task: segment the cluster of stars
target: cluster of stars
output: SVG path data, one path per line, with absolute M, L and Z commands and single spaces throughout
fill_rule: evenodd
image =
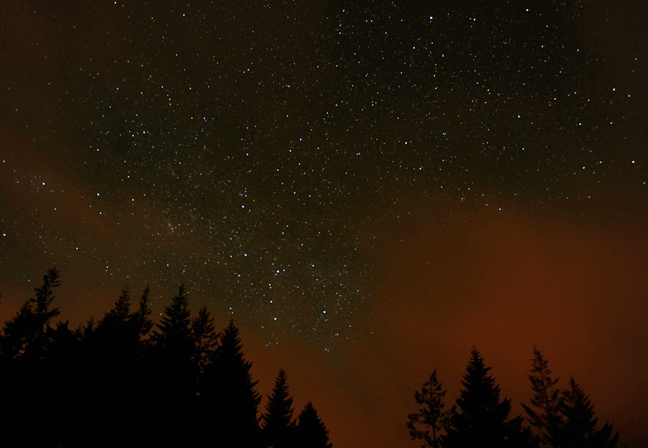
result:
M 258 322 L 274 342 L 284 334 L 302 335 L 331 348 L 332 341 L 352 339 L 355 317 L 368 307 L 365 282 L 372 272 L 360 253 L 361 242 L 383 215 L 391 213 L 408 190 L 425 197 L 442 194 L 461 202 L 493 207 L 495 191 L 511 203 L 589 198 L 594 187 L 621 178 L 632 181 L 642 174 L 635 143 L 621 137 L 633 118 L 623 113 L 633 94 L 616 86 L 590 48 L 583 29 L 588 13 L 582 2 L 452 2 L 445 5 L 390 2 L 315 2 L 306 8 L 290 1 L 256 1 L 225 5 L 199 1 L 166 9 L 150 2 L 124 2 L 80 8 L 52 5 L 13 9 L 2 30 L 6 53 L 16 52 L 21 35 L 10 23 L 26 24 L 26 29 L 46 29 L 48 34 L 36 33 L 22 45 L 29 50 L 4 74 L 2 117 L 33 146 L 55 150 L 75 181 L 49 181 L 43 177 L 47 167 L 20 166 L 14 157 L 2 161 L 3 174 L 19 198 L 44 198 L 35 203 L 1 204 L 11 212 L 1 218 L 4 242 L 37 238 L 47 261 L 61 266 L 80 256 L 106 272 L 105 284 L 141 278 L 167 288 L 180 281 L 232 315 Z M 64 227 L 55 214 L 74 216 L 81 223 Z M 40 68 L 27 74 L 26 65 Z

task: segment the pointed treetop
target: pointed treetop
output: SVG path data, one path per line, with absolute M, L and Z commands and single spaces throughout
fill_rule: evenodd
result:
M 331 448 L 332 446 L 329 440 L 329 432 L 316 411 L 311 402 L 308 402 L 298 417 L 296 429 L 296 446 L 314 448 Z
M 485 366 L 483 359 L 477 348 L 473 346 L 471 353 L 471 357 L 466 368 L 466 372 L 463 377 L 462 383 L 465 389 L 462 393 L 463 398 L 464 392 L 468 393 L 487 392 L 493 396 L 491 397 L 499 402 L 500 386 L 496 384 L 493 378 L 489 373 L 492 368 Z
M 513 446 L 526 447 L 532 445 L 530 432 L 521 426 L 521 417 L 508 418 L 511 408 L 510 399 L 500 399 L 500 390 L 494 379 L 489 373 L 491 367 L 486 367 L 482 358 L 477 349 L 473 348 L 462 383 L 464 387 L 456 401 L 457 405 L 457 412 L 452 415 L 451 422 L 444 440 L 444 448 L 450 448 L 470 446 Z
M 530 401 L 530 406 L 523 403 L 522 405 L 528 417 L 529 422 L 538 432 L 538 436 L 541 442 L 546 445 L 551 446 L 555 445 L 554 441 L 557 429 L 561 422 L 557 411 L 561 400 L 560 391 L 556 386 L 560 378 L 552 379 L 552 372 L 548 366 L 548 362 L 536 345 L 533 346 L 532 367 L 528 376 L 532 387 L 533 395 Z
M 138 310 L 134 313 L 133 318 L 139 331 L 140 337 L 144 337 L 150 332 L 153 327 L 153 323 L 150 317 L 152 311 L 150 307 L 149 301 L 150 287 L 147 285 L 144 290 L 139 302 Z
M 424 383 L 421 391 L 416 391 L 414 397 L 416 402 L 420 407 L 418 412 L 409 414 L 408 419 L 406 423 L 412 440 L 422 440 L 426 442 L 422 447 L 429 447 L 438 448 L 440 445 L 440 441 L 451 416 L 456 411 L 454 406 L 449 410 L 444 410 L 445 406 L 444 400 L 446 392 L 437 378 L 436 368 L 430 376 L 427 382 Z
M 213 333 L 215 329 L 214 320 L 211 315 L 206 306 L 204 306 L 199 309 L 198 314 L 195 318 L 193 318 L 191 323 L 192 331 L 196 340 L 200 340 L 207 335 Z
M 202 373 L 205 367 L 210 361 L 215 350 L 218 335 L 215 332 L 214 320 L 205 305 L 199 311 L 197 316 L 192 319 L 191 326 L 192 337 L 195 344 L 194 360 L 199 367 L 199 371 Z
M 178 294 L 172 298 L 171 304 L 166 307 L 162 318 L 159 323 L 155 323 L 156 329 L 153 335 L 153 339 L 158 343 L 163 343 L 171 341 L 177 342 L 181 339 L 188 339 L 191 337 L 190 328 L 191 321 L 190 316 L 188 296 L 183 284 L 180 284 Z
M 130 290 L 127 284 L 122 290 L 120 295 L 118 299 L 115 303 L 112 313 L 114 316 L 120 319 L 125 320 L 129 317 L 130 313 Z
M 105 314 L 104 318 L 99 323 L 99 327 L 113 324 L 126 323 L 130 316 L 130 291 L 128 286 L 125 286 L 122 290 L 120 295 L 111 310 Z
M 562 392 L 562 401 L 559 411 L 563 419 L 562 425 L 559 427 L 557 441 L 560 446 L 590 446 L 598 448 L 616 448 L 618 443 L 619 436 L 618 432 L 613 434 L 613 426 L 607 422 L 600 430 L 597 426 L 598 419 L 595 415 L 594 407 L 591 402 L 590 398 L 585 393 L 582 387 L 571 376 L 570 381 L 570 387 Z
M 49 308 L 54 299 L 54 297 L 52 289 L 60 285 L 60 274 L 57 268 L 54 267 L 49 269 L 43 277 L 43 284 L 39 287 L 34 289 L 36 293 L 35 304 L 36 302 L 36 314 L 48 320 L 61 314 L 58 308 Z
M 53 289 L 61 284 L 58 268 L 54 267 L 49 269 L 43 277 L 43 282 L 41 286 L 34 289 L 36 297 L 26 301 L 15 316 L 4 324 L 0 338 L 0 355 L 10 358 L 15 358 L 29 353 L 36 358 L 42 356 L 48 342 L 45 334 L 52 319 L 60 314 L 59 309 L 50 307 L 54 299 Z
M 276 379 L 272 394 L 270 396 L 266 408 L 266 412 L 263 416 L 264 425 L 263 428 L 264 437 L 268 446 L 283 447 L 288 443 L 288 439 L 295 424 L 293 420 L 293 400 L 289 392 L 287 383 L 286 372 L 281 368 Z

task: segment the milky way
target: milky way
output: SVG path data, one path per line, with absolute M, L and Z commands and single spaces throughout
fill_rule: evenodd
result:
M 370 283 L 374 274 L 366 258 L 381 227 L 409 212 L 406 199 L 413 197 L 502 210 L 586 201 L 615 188 L 643 188 L 646 175 L 641 148 L 646 142 L 639 111 L 646 101 L 636 92 L 644 62 L 629 40 L 615 40 L 600 2 L 526 1 L 383 2 L 248 0 L 208 2 L 6 2 L 1 7 L 0 114 L 3 124 L 0 203 L 0 260 L 5 281 L 18 285 L 37 280 L 44 266 L 59 265 L 65 282 L 87 284 L 115 295 L 125 283 L 137 290 L 149 282 L 162 304 L 183 281 L 196 301 L 204 301 L 236 318 L 253 322 L 272 344 L 286 336 L 303 338 L 327 350 L 362 333 L 355 318 L 371 311 Z M 86 290 L 77 294 L 89 301 L 95 292 Z

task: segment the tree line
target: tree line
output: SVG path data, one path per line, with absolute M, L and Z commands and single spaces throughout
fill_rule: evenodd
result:
M 331 448 L 328 430 L 310 401 L 296 417 L 285 371 L 280 369 L 264 412 L 260 412 L 261 396 L 250 373 L 252 364 L 244 356 L 239 331 L 232 321 L 218 333 L 210 312 L 204 306 L 192 315 L 186 290 L 182 284 L 157 323 L 152 321 L 148 286 L 135 304 L 131 302 L 131 292 L 125 287 L 112 307 L 98 322 L 92 318 L 73 330 L 67 322 L 54 322 L 61 312 L 53 305 L 55 288 L 60 284 L 60 272 L 54 267 L 44 275 L 42 284 L 0 331 L 0 445 L 12 447 L 204 446 L 254 448 Z M 408 415 L 407 426 L 412 439 L 422 442 L 422 447 L 443 448 L 497 447 L 508 448 L 617 448 L 619 435 L 608 422 L 600 426 L 590 399 L 573 377 L 566 388 L 560 388 L 542 352 L 535 345 L 529 376 L 532 394 L 529 404 L 522 404 L 526 416 L 511 417 L 511 401 L 500 397 L 500 390 L 478 350 L 473 348 L 462 382 L 463 387 L 451 408 L 446 408 L 446 395 L 435 370 L 414 396 L 418 411 Z
M 215 330 L 214 320 L 205 306 L 192 316 L 186 291 L 182 284 L 156 324 L 152 321 L 148 286 L 136 303 L 131 303 L 130 289 L 124 288 L 112 309 L 96 322 L 93 318 L 72 330 L 67 322 L 53 322 L 61 312 L 53 305 L 55 288 L 60 284 L 60 272 L 54 267 L 44 275 L 42 285 L 35 289 L 35 296 L 25 302 L 13 318 L 5 322 L 0 333 L 0 445 L 10 447 L 202 446 L 256 448 L 331 448 L 326 427 L 310 401 L 294 419 L 293 399 L 290 394 L 285 371 L 280 369 L 264 413 L 259 410 L 261 398 L 250 372 L 252 364 L 244 357 L 239 331 L 232 320 L 220 333 Z
M 500 397 L 500 390 L 478 350 L 473 348 L 462 382 L 462 387 L 454 405 L 446 409 L 445 398 L 446 394 L 434 370 L 420 390 L 414 393 L 415 402 L 420 406 L 417 412 L 408 415 L 407 424 L 412 440 L 420 440 L 422 447 L 443 448 L 491 447 L 512 448 L 617 448 L 619 435 L 608 422 L 600 426 L 590 399 L 572 376 L 566 389 L 558 387 L 559 379 L 553 377 L 547 360 L 539 349 L 534 345 L 531 369 L 528 377 L 531 384 L 532 396 L 528 404 L 522 403 L 526 416 L 510 417 L 511 400 Z

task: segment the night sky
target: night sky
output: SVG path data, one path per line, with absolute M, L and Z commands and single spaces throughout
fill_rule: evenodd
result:
M 312 399 L 338 448 L 411 446 L 404 421 L 415 408 L 413 393 L 434 369 L 453 398 L 474 343 L 518 412 L 531 395 L 526 375 L 535 342 L 565 383 L 572 374 L 591 397 L 601 420 L 611 420 L 621 433 L 621 443 L 647 445 L 648 303 L 648 125 L 648 7 L 640 0 L 329 1 L 323 0 L 157 1 L 14 1 L 0 2 L 0 316 L 6 321 L 29 296 L 49 266 L 58 265 L 63 278 L 56 300 L 64 318 L 77 325 L 108 310 L 125 284 L 138 292 L 151 285 L 154 311 L 161 312 L 183 281 L 196 310 L 207 303 L 221 328 L 235 318 L 261 394 L 268 394 L 279 367 L 285 368 L 297 408 Z

